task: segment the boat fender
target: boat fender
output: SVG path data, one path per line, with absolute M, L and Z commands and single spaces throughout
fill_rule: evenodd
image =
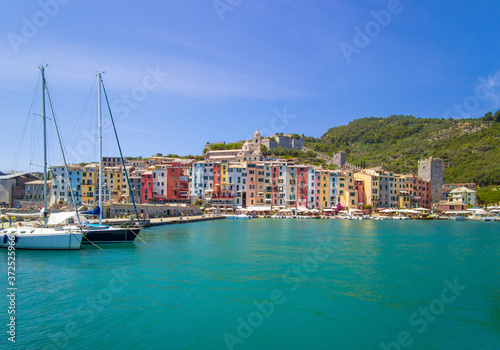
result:
M 3 244 L 6 244 L 8 239 L 8 237 L 6 233 L 3 238 Z

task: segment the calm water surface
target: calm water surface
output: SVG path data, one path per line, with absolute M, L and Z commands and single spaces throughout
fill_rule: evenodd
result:
M 111 245 L 69 252 L 17 251 L 17 344 L 8 343 L 6 330 L 8 298 L 1 298 L 2 328 L 1 349 L 335 349 L 500 349 L 500 223 L 455 222 L 306 220 L 260 220 L 226 220 L 151 228 L 143 231 L 143 236 L 150 244 Z M 3 249 L 1 270 L 5 295 L 7 288 L 7 254 Z

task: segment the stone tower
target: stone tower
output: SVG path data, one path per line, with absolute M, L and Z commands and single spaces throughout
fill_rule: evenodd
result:
M 341 167 L 345 164 L 346 160 L 346 153 L 345 151 L 341 151 L 337 153 L 334 153 L 333 156 L 333 164 L 338 165 L 336 166 Z
M 423 159 L 418 162 L 418 177 L 419 177 L 426 181 L 429 181 L 431 186 L 431 203 L 436 203 L 443 199 L 443 163 L 442 159 L 431 157 L 427 159 Z
M 257 128 L 254 134 L 253 139 L 253 151 L 259 153 L 261 152 L 261 135 Z

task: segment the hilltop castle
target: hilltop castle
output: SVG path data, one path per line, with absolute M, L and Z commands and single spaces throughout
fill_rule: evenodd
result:
M 275 135 L 267 137 L 262 140 L 262 145 L 269 149 L 280 147 L 284 149 L 288 149 L 301 150 L 304 146 L 304 134 L 299 135 L 287 134 L 275 134 Z
M 210 147 L 211 144 L 207 142 L 204 148 L 208 149 L 205 154 L 205 160 L 232 160 L 240 162 L 245 161 L 257 161 L 262 160 L 261 143 L 261 137 L 260 132 L 256 130 L 253 137 L 252 141 L 246 140 L 243 145 L 241 149 L 217 150 L 211 150 Z M 222 142 L 218 144 L 225 144 L 225 142 Z
M 277 134 L 267 137 L 262 137 L 258 129 L 255 132 L 251 141 L 247 139 L 243 144 L 242 148 L 238 149 L 218 150 L 211 150 L 210 145 L 226 145 L 224 141 L 216 143 L 211 143 L 207 142 L 205 146 L 206 151 L 205 156 L 205 160 L 222 160 L 251 161 L 262 160 L 262 155 L 261 146 L 264 146 L 268 149 L 273 149 L 279 147 L 287 149 L 301 150 L 304 146 L 304 135 L 290 134 Z

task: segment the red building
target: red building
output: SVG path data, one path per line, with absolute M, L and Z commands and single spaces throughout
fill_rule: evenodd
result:
M 184 203 L 189 201 L 189 165 L 178 163 L 156 165 L 154 170 L 148 171 L 141 174 L 141 203 L 155 203 L 159 204 L 170 203 Z
M 181 200 L 189 200 L 189 195 L 188 191 L 189 189 L 189 182 L 188 180 L 189 168 L 183 164 L 177 163 L 173 163 L 165 168 L 166 174 L 166 193 L 165 200 L 168 202 L 175 202 Z
M 141 188 L 140 203 L 148 203 L 152 198 L 153 200 L 153 173 L 152 171 L 148 171 L 141 174 Z
M 414 175 L 405 175 L 406 181 L 406 185 L 405 191 L 409 192 L 411 198 L 411 202 L 420 207 L 431 209 L 431 187 L 430 182 L 424 180 Z
M 357 190 L 358 196 L 357 200 L 358 204 L 358 208 L 356 209 L 363 209 L 364 205 L 366 205 L 366 196 L 364 186 L 364 181 L 362 180 L 356 180 L 355 178 L 354 183 L 354 188 L 356 192 Z
M 413 182 L 413 196 L 418 198 L 420 207 L 431 209 L 431 187 L 430 182 L 424 180 L 415 176 L 412 176 Z
M 447 202 L 445 203 L 441 203 L 439 206 L 439 210 L 444 211 L 454 211 L 452 210 L 459 211 L 466 211 L 467 209 L 467 205 L 466 203 L 458 202 Z

